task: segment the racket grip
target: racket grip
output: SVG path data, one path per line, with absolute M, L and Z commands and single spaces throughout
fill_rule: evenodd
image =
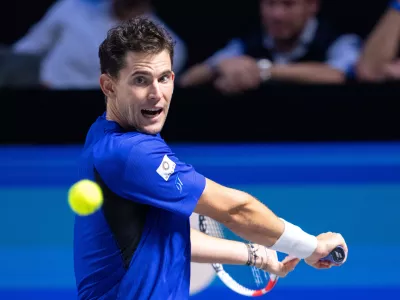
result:
M 331 251 L 329 255 L 321 259 L 321 261 L 329 261 L 335 264 L 339 264 L 343 263 L 344 260 L 346 255 L 344 250 L 343 247 L 339 246 L 338 246 L 333 250 Z

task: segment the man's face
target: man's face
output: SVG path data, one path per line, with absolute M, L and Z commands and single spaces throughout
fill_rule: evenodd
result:
M 272 38 L 283 41 L 292 39 L 302 31 L 308 19 L 316 14 L 316 7 L 317 5 L 316 0 L 260 0 L 260 9 L 262 22 L 268 33 Z
M 157 54 L 148 54 L 133 52 L 127 53 L 125 60 L 126 64 L 124 68 L 120 70 L 118 79 L 113 80 L 113 95 L 111 100 L 109 96 L 107 101 L 113 101 L 113 106 L 121 120 L 125 124 L 141 132 L 151 134 L 156 134 L 161 131 L 166 120 L 173 92 L 174 84 L 174 74 L 172 70 L 170 54 L 165 50 Z

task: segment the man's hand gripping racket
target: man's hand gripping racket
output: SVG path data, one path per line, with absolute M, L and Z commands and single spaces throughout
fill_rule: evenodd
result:
M 328 232 L 329 233 L 324 233 L 317 236 L 318 242 L 317 248 L 311 256 L 305 259 L 306 263 L 318 269 L 322 269 L 329 268 L 333 266 L 339 266 L 343 264 L 346 260 L 348 251 L 347 246 L 342 236 L 336 233 Z
M 275 286 L 279 277 L 284 277 L 289 272 L 293 270 L 300 260 L 291 256 L 287 256 L 281 263 L 278 259 L 276 251 L 268 249 L 263 246 L 249 243 L 248 245 L 249 255 L 249 259 L 246 266 L 236 266 L 217 264 L 212 264 L 220 280 L 230 289 L 242 295 L 252 297 L 264 295 L 272 290 Z M 305 259 L 306 263 L 318 269 L 325 269 L 343 264 L 346 261 L 347 247 L 341 235 L 328 232 L 317 236 L 318 244 L 313 254 Z M 240 239 L 227 228 L 209 217 L 199 215 L 199 227 L 202 232 L 215 237 L 230 239 Z

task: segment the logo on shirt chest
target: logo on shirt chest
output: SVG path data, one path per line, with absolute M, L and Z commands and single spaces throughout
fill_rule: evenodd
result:
M 168 181 L 169 178 L 174 172 L 176 165 L 171 159 L 169 159 L 167 155 L 164 155 L 163 159 L 156 171 L 165 181 Z

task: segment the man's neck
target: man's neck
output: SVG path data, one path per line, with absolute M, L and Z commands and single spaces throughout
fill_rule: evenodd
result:
M 122 127 L 124 127 L 123 124 L 122 119 L 119 115 L 117 111 L 114 107 L 110 102 L 111 101 L 107 100 L 106 109 L 106 119 L 110 121 L 113 121 L 117 123 Z

